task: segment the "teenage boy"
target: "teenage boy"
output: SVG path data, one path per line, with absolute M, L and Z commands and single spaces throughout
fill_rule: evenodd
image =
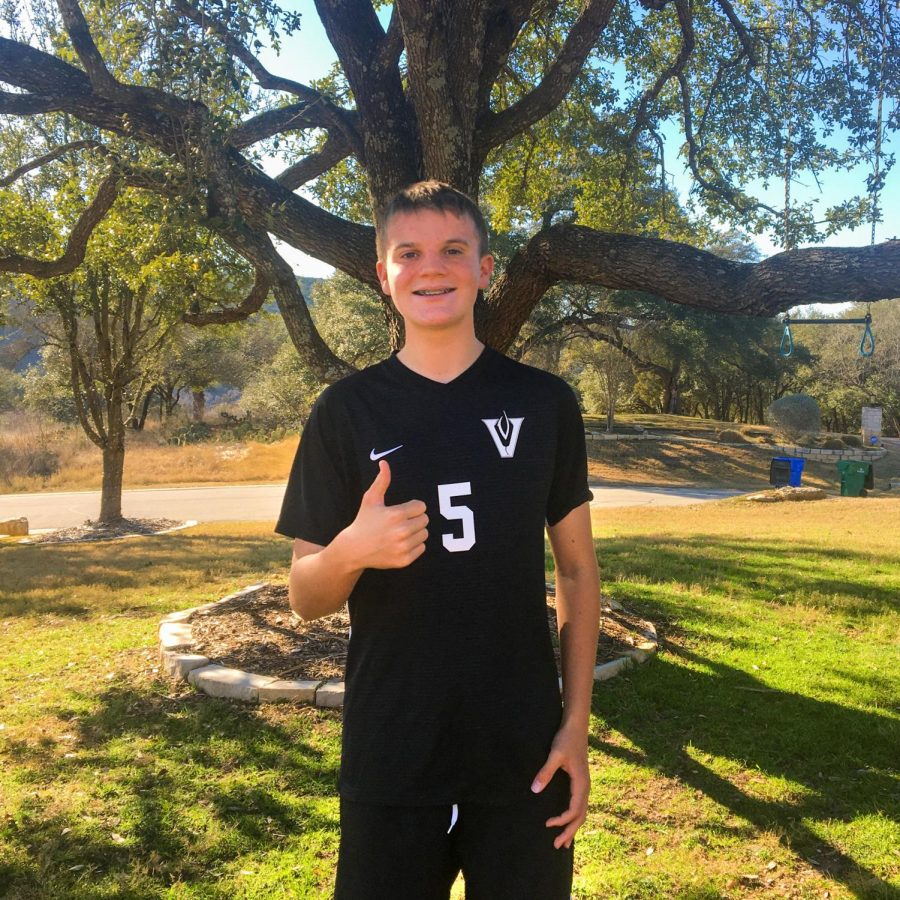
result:
M 395 196 L 377 221 L 378 278 L 405 322 L 405 345 L 395 356 L 326 388 L 311 413 L 294 463 L 277 531 L 295 539 L 290 577 L 290 605 L 306 620 L 333 613 L 349 600 L 352 634 L 347 661 L 340 791 L 341 840 L 335 893 L 338 900 L 445 900 L 461 869 L 469 900 L 563 900 L 571 895 L 573 837 L 585 818 L 589 791 L 587 736 L 599 616 L 597 567 L 591 537 L 583 425 L 573 393 L 561 379 L 509 359 L 482 344 L 475 336 L 473 313 L 477 292 L 487 286 L 493 269 L 483 217 L 470 198 L 439 182 L 419 182 Z M 543 531 L 546 526 L 555 560 L 557 617 L 561 641 L 562 703 L 545 607 Z

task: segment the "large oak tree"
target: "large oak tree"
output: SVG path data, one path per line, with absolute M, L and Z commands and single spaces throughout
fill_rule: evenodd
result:
M 260 35 L 272 43 L 301 24 L 267 0 L 140 0 L 136 2 L 57 0 L 57 10 L 33 0 L 30 20 L 10 17 L 0 41 L 0 106 L 8 129 L 60 118 L 78 125 L 77 141 L 41 147 L 0 182 L 13 187 L 32 170 L 72 153 L 102 154 L 107 162 L 59 254 L 13 240 L 0 247 L 0 270 L 46 278 L 77 269 L 91 235 L 125 189 L 151 190 L 180 205 L 251 264 L 256 278 L 239 307 L 198 302 L 188 319 L 198 324 L 244 318 L 273 293 L 299 354 L 322 380 L 333 380 L 351 368 L 326 345 L 314 325 L 291 268 L 276 248 L 275 237 L 375 287 L 373 229 L 363 221 L 398 188 L 423 177 L 443 179 L 482 199 L 508 229 L 500 243 L 503 269 L 478 307 L 481 338 L 505 350 L 550 286 L 565 281 L 655 294 L 669 301 L 721 312 L 764 317 L 808 301 L 878 300 L 900 294 L 900 241 L 868 247 L 792 249 L 758 263 L 733 262 L 680 241 L 666 169 L 667 132 L 677 123 L 681 153 L 692 176 L 697 211 L 752 228 L 774 228 L 787 248 L 847 224 L 878 218 L 878 192 L 892 163 L 882 139 L 897 127 L 898 11 L 884 0 L 582 0 L 396 0 L 384 26 L 372 0 L 316 0 L 316 9 L 340 63 L 335 73 L 306 85 L 262 65 Z M 796 181 L 861 161 L 871 163 L 870 195 L 817 216 L 811 206 L 791 197 Z M 752 196 L 753 179 L 784 182 L 785 202 L 777 209 Z M 285 159 L 281 173 L 266 174 L 264 153 Z M 384 309 L 396 343 L 400 325 L 388 301 Z M 840 149 L 825 140 L 837 128 L 845 137 Z

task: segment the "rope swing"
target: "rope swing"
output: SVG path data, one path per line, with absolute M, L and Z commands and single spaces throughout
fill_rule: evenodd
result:
M 884 174 L 881 167 L 883 148 L 882 142 L 884 123 L 885 71 L 886 59 L 885 1 L 879 0 L 879 21 L 881 37 L 879 60 L 877 107 L 875 122 L 873 165 L 873 174 L 868 180 L 868 184 L 871 201 L 871 228 L 870 245 L 875 246 L 876 226 L 880 212 L 879 203 Z M 875 349 L 875 339 L 872 331 L 871 304 L 868 304 L 865 318 L 835 319 L 792 319 L 787 313 L 782 320 L 784 328 L 780 346 L 781 357 L 790 357 L 794 349 L 794 342 L 790 325 L 843 325 L 860 324 L 865 326 L 859 345 L 859 356 L 865 358 L 873 356 Z

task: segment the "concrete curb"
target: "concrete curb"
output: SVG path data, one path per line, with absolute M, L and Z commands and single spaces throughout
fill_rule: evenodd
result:
M 344 682 L 335 680 L 286 680 L 273 676 L 264 676 L 223 666 L 200 654 L 192 652 L 193 642 L 191 621 L 194 617 L 210 614 L 221 606 L 268 587 L 267 582 L 249 586 L 214 602 L 168 614 L 160 622 L 158 635 L 161 669 L 173 680 L 186 681 L 198 690 L 215 697 L 233 699 L 249 703 L 266 703 L 286 700 L 322 708 L 342 708 L 344 700 Z M 647 661 L 658 649 L 656 629 L 651 622 L 641 622 L 644 639 L 627 655 L 594 667 L 594 681 L 604 681 L 636 665 Z M 622 608 L 617 604 L 609 608 Z
M 176 526 L 155 532 L 144 533 L 140 532 L 127 533 L 104 539 L 106 541 L 118 541 L 137 537 L 142 538 L 165 535 L 189 528 L 193 527 L 199 524 L 199 520 L 188 520 Z M 25 537 L 16 542 L 20 544 L 30 544 L 37 543 L 30 537 Z M 32 532 L 31 535 L 46 533 L 56 530 L 54 529 L 39 529 Z M 72 544 L 90 542 L 84 539 L 77 539 L 64 542 Z

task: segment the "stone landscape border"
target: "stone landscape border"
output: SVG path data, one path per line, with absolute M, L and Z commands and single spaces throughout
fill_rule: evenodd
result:
M 160 623 L 158 633 L 161 667 L 168 676 L 177 680 L 186 680 L 195 688 L 212 696 L 234 699 L 249 703 L 262 703 L 288 700 L 323 708 L 341 708 L 344 700 L 344 682 L 335 680 L 284 680 L 274 676 L 264 676 L 224 666 L 201 654 L 193 652 L 194 643 L 191 621 L 194 617 L 211 613 L 224 605 L 265 588 L 269 583 L 259 583 L 242 589 L 217 601 L 169 614 Z M 651 622 L 642 622 L 642 640 L 628 653 L 616 659 L 596 666 L 594 670 L 594 680 L 603 681 L 649 659 L 659 649 L 656 628 Z M 623 609 L 616 601 L 611 601 L 611 609 Z
M 772 449 L 785 455 L 822 461 L 831 461 L 846 460 L 876 462 L 888 454 L 886 449 L 869 450 L 861 449 L 833 449 L 800 447 L 791 445 L 773 445 Z
M 88 536 L 62 540 L 55 543 L 69 544 L 121 540 L 128 538 L 162 536 L 199 525 L 199 520 L 188 520 L 177 525 L 154 532 L 129 532 L 100 538 L 86 537 Z M 32 536 L 28 536 L 16 541 L 20 544 L 39 544 L 41 541 L 35 541 Z M 51 533 L 60 529 L 36 529 L 31 535 L 39 535 Z M 22 519 L 25 523 L 26 535 L 28 532 L 27 519 Z M 6 535 L 0 534 L 0 538 Z

